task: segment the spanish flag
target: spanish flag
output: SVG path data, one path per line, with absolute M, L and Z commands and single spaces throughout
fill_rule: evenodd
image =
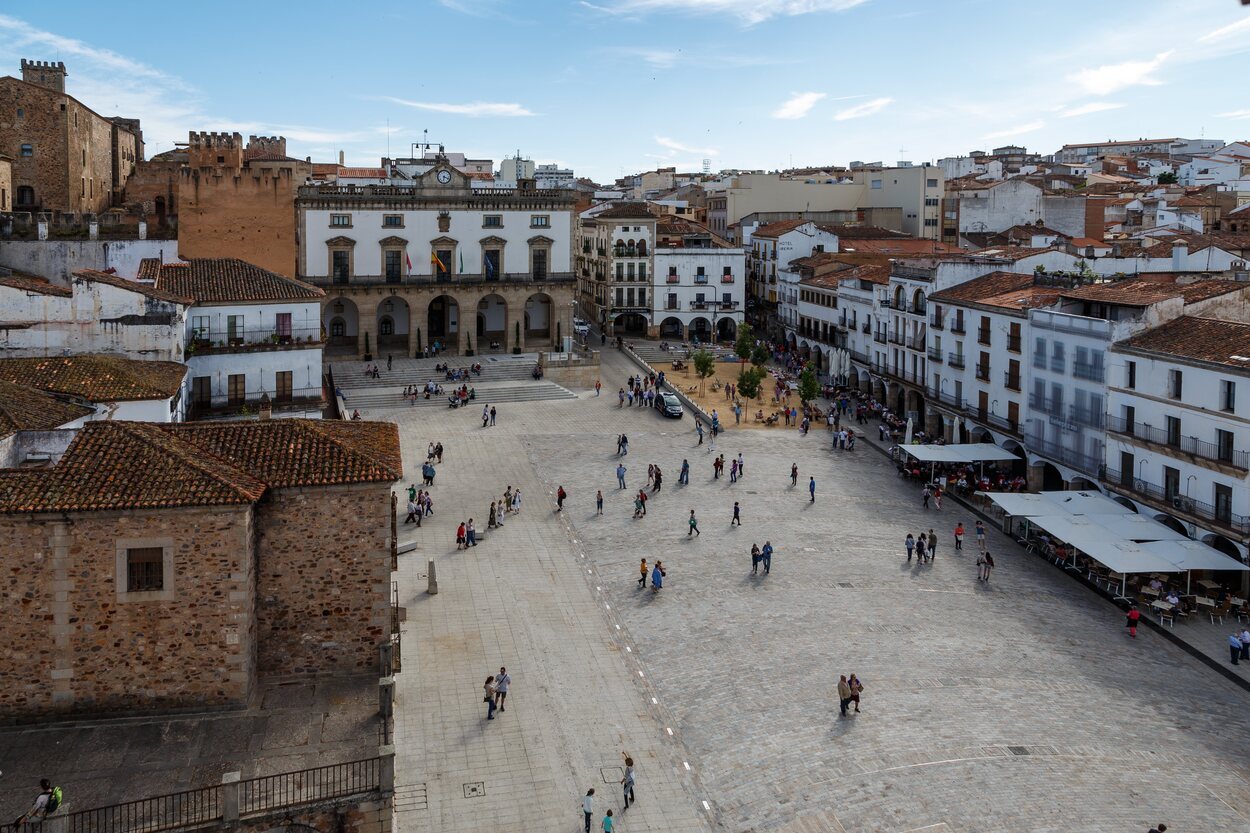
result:
M 446 272 L 449 271 L 447 266 L 440 260 L 436 251 L 431 251 L 431 263 L 435 266 L 438 271 Z

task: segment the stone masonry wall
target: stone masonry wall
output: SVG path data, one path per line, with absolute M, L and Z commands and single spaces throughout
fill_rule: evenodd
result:
M 289 168 L 272 171 L 267 169 L 183 168 L 178 185 L 178 254 L 185 258 L 235 257 L 290 277 L 296 276 L 295 189 L 304 182 L 304 176 Z
M 321 806 L 292 811 L 284 810 L 273 814 L 243 819 L 234 823 L 218 825 L 217 831 L 230 831 L 234 833 L 266 833 L 278 829 L 298 829 L 298 825 L 305 825 L 319 833 L 391 833 L 394 815 L 392 798 L 388 796 L 339 801 L 335 806 Z
M 351 486 L 272 490 L 257 507 L 257 603 L 259 666 L 264 674 L 355 674 L 376 671 L 379 645 L 390 637 L 390 484 L 364 484 Z
M 67 516 L 0 516 L 0 604 L 5 612 L 0 619 L 0 679 L 0 718 L 53 714 L 85 714 L 240 705 L 247 703 L 255 674 L 255 624 L 251 601 L 254 595 L 252 514 L 250 508 L 226 509 L 217 507 L 72 514 Z M 173 592 L 169 601 L 121 601 L 115 587 L 118 539 L 172 540 Z

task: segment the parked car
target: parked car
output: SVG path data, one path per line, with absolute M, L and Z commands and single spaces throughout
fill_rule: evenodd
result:
M 664 416 L 672 418 L 681 418 L 684 414 L 683 407 L 678 397 L 672 392 L 665 391 L 659 394 L 655 400 L 655 408 L 661 411 Z
M 589 326 L 587 322 L 581 320 L 575 319 L 573 323 L 573 328 L 576 335 L 585 336 L 589 335 Z

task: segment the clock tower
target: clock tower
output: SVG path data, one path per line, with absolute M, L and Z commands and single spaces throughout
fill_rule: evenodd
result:
M 432 167 L 420 176 L 420 186 L 427 191 L 440 191 L 462 193 L 471 190 L 471 184 L 468 176 L 449 164 L 445 156 L 439 156 Z

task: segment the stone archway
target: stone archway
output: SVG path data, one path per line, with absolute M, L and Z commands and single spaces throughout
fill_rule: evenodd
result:
M 407 355 L 410 346 L 409 319 L 409 306 L 407 300 L 392 295 L 378 304 L 376 318 L 377 350 L 380 355 L 393 351 Z
M 678 317 L 667 317 L 661 322 L 658 335 L 662 338 L 673 338 L 680 339 L 684 338 L 684 326 Z
M 1164 513 L 1160 513 L 1155 515 L 1154 519 L 1177 532 L 1188 537 L 1188 528 L 1183 522 L 1168 514 Z
M 327 302 L 322 309 L 322 328 L 326 338 L 325 353 L 333 355 L 357 354 L 359 338 L 359 312 L 356 304 L 348 298 L 338 297 Z
M 506 300 L 498 294 L 492 293 L 479 299 L 476 306 L 475 339 L 474 349 L 481 354 L 490 350 L 506 350 L 508 346 L 508 312 Z
M 1042 466 L 1042 490 L 1047 491 L 1059 491 L 1064 489 L 1064 481 L 1061 473 L 1057 467 L 1048 462 L 1043 461 Z
M 871 393 L 871 375 L 866 371 L 861 369 L 856 372 L 857 388 L 861 393 Z
M 702 343 L 710 342 L 712 333 L 710 321 L 704 317 L 697 317 L 692 319 L 689 325 L 689 336 L 692 340 L 696 339 Z
M 1110 495 L 1113 500 L 1129 509 L 1134 513 L 1139 513 L 1139 510 L 1136 504 L 1131 500 L 1123 496 L 1116 494 L 1112 494 Z
M 545 293 L 536 293 L 529 296 L 525 302 L 523 327 L 526 346 L 535 349 L 545 343 L 550 348 L 559 349 L 560 327 L 551 297 Z
M 1202 542 L 1223 553 L 1239 561 L 1243 560 L 1242 553 L 1234 542 L 1222 535 L 1211 533 L 1202 537 Z
M 634 337 L 645 336 L 647 331 L 647 319 L 639 313 L 624 313 L 617 316 L 614 321 L 614 332 L 620 335 Z
M 455 298 L 449 295 L 439 295 L 430 301 L 427 308 L 427 330 L 425 335 L 427 343 L 433 348 L 436 344 L 440 350 L 458 352 L 460 336 L 459 304 Z
M 716 327 L 717 333 L 717 339 L 720 341 L 733 341 L 736 337 L 737 324 L 732 318 L 722 318 L 717 321 Z

